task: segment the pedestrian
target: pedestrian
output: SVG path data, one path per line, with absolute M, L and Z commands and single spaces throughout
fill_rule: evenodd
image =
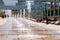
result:
M 46 17 L 46 24 L 48 24 L 48 17 Z
M 60 17 L 59 19 L 59 26 L 60 24 Z

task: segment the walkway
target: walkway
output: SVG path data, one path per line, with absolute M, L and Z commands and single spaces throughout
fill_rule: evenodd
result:
M 40 28 L 37 27 L 39 25 L 35 25 L 35 26 L 33 25 L 34 23 L 32 25 L 30 24 L 31 21 L 28 22 L 28 20 L 26 19 L 23 20 L 23 18 L 21 18 L 19 19 L 19 18 L 18 19 L 13 17 L 7 18 L 7 20 L 6 23 L 2 25 L 0 25 L 0 40 L 43 40 L 44 39 L 44 40 L 48 40 L 49 38 L 50 40 L 56 40 L 56 39 L 60 39 L 60 36 L 57 35 L 46 35 L 46 34 L 51 33 L 52 33 L 45 30 L 45 31 L 40 29 Z M 3 30 L 1 31 L 1 30 Z M 1 29 L 2 28 L 2 29 Z M 44 35 L 45 34 L 45 35 Z
M 24 18 L 21 18 L 19 19 L 30 25 L 31 26 L 33 26 L 41 29 L 50 31 L 54 33 L 55 35 L 55 33 L 60 34 L 60 25 L 58 25 L 48 24 L 48 25 L 44 23 L 40 23 L 29 20 Z

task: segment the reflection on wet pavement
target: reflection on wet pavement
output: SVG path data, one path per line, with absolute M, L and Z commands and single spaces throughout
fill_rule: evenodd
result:
M 56 35 L 43 35 L 41 34 L 46 34 L 51 33 L 46 30 L 42 30 L 38 28 L 33 27 L 30 25 L 32 27 L 29 27 L 29 25 L 25 23 L 24 23 L 20 20 L 17 19 L 13 17 L 12 18 L 8 18 L 8 21 L 5 21 L 8 23 L 4 24 L 6 25 L 0 26 L 1 28 L 2 26 L 2 29 L 0 28 L 0 40 L 56 40 L 60 39 L 59 36 L 60 38 L 60 36 Z
M 0 25 L 2 25 L 6 23 L 7 19 L 8 18 L 1 18 L 0 16 Z

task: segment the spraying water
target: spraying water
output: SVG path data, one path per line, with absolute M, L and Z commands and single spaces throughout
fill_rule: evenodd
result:
M 30 19 L 31 7 L 32 1 L 26 1 L 27 5 L 28 15 L 28 19 Z M 30 29 L 28 33 L 27 34 L 30 38 L 29 34 L 30 35 L 32 36 L 31 29 L 30 25 L 28 25 L 29 29 Z M 30 39 L 29 37 L 28 39 Z
M 28 13 L 28 18 L 30 18 L 31 8 L 31 1 L 26 1 L 27 5 L 27 9 L 29 14 Z

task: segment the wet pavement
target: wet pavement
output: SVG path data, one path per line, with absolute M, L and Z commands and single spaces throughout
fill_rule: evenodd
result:
M 59 40 L 60 38 L 59 39 L 60 35 L 50 35 L 51 32 L 48 32 L 48 30 L 42 30 L 39 28 L 36 27 L 38 26 L 34 27 L 30 25 L 29 25 L 23 21 L 13 17 L 10 17 L 9 19 L 8 17 L 4 24 L 0 25 L 0 40 Z M 2 20 L 1 18 L 0 22 Z M 5 20 L 4 18 L 3 20 Z

